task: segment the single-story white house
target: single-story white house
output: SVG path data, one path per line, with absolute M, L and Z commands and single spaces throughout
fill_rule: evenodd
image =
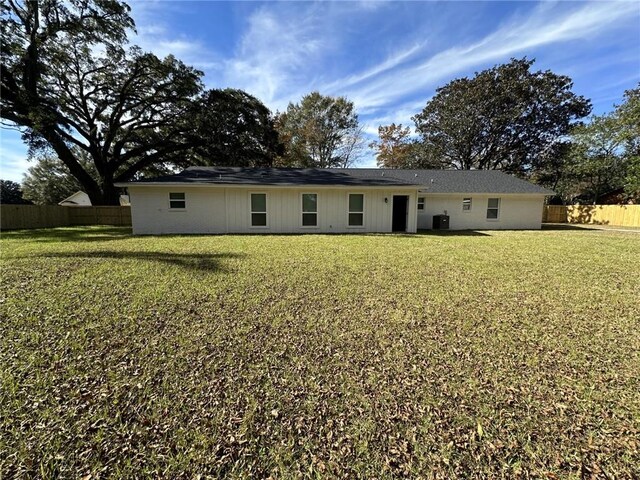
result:
M 499 171 L 464 170 L 339 169 L 249 168 L 221 167 L 191 167 L 178 174 L 117 184 L 128 189 L 132 211 L 133 234 L 219 233 L 310 233 L 415 232 L 419 229 L 445 228 L 456 229 L 541 229 L 544 198 L 554 192 Z

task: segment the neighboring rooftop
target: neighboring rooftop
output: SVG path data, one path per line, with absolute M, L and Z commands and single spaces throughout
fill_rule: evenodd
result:
M 136 184 L 209 184 L 232 185 L 269 185 L 292 186 L 312 185 L 325 186 L 417 186 L 421 191 L 433 193 L 513 193 L 553 195 L 552 191 L 505 173 L 494 170 L 412 170 L 365 168 L 325 169 L 307 168 L 251 168 L 229 167 L 191 167 L 178 174 L 140 180 L 129 183 Z

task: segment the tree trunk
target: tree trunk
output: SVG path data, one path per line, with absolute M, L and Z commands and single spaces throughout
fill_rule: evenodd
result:
M 119 188 L 112 185 L 108 186 L 102 188 L 104 189 L 89 189 L 85 188 L 86 192 L 90 199 L 93 206 L 116 206 L 120 205 L 119 199 L 120 195 L 119 192 Z

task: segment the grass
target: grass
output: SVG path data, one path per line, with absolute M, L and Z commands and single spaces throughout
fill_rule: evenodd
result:
M 635 233 L 579 230 L 440 235 L 268 236 L 197 236 L 131 237 L 126 229 L 93 227 L 3 233 L 0 243 L 0 478 L 16 477 L 315 478 L 640 478 L 640 237 Z

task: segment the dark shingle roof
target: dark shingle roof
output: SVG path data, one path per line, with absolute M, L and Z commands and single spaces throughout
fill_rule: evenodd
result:
M 415 170 L 393 169 L 349 169 L 354 176 L 380 175 L 383 170 L 385 177 L 392 177 L 421 186 L 420 190 L 431 193 L 512 193 L 553 195 L 554 192 L 509 174 L 495 170 Z
M 141 180 L 133 183 L 191 183 L 249 185 L 276 185 L 287 186 L 308 185 L 329 186 L 333 185 L 346 186 L 399 186 L 418 185 L 414 182 L 410 182 L 392 177 L 376 175 L 357 176 L 349 173 L 356 169 L 276 168 L 207 167 L 191 167 L 178 174 Z
M 191 167 L 178 174 L 141 180 L 130 183 L 137 184 L 153 183 L 243 185 L 270 185 L 293 186 L 309 185 L 328 186 L 416 186 L 422 191 L 432 193 L 514 193 L 552 195 L 554 192 L 508 174 L 493 170 L 413 170 L 365 168 L 326 169 L 212 167 Z

